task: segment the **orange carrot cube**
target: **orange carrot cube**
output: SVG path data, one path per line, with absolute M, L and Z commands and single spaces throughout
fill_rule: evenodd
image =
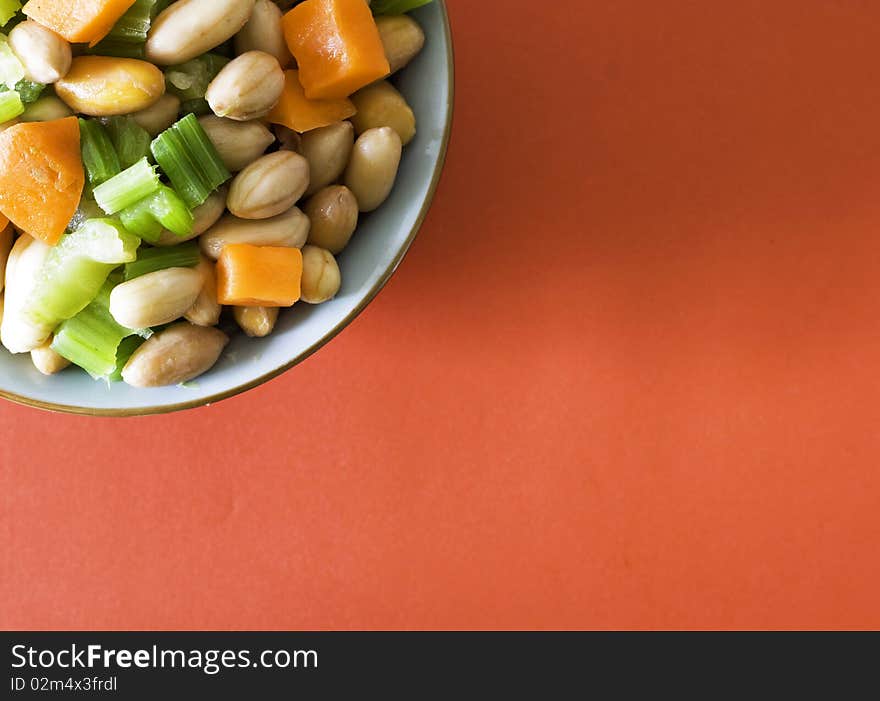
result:
M 356 111 L 353 103 L 347 98 L 332 100 L 309 100 L 301 84 L 298 70 L 287 70 L 285 74 L 285 88 L 280 100 L 267 117 L 270 122 L 286 126 L 294 131 L 302 133 L 346 119 L 354 115 Z
M 223 247 L 216 269 L 218 302 L 223 305 L 277 307 L 290 307 L 301 298 L 302 254 L 298 248 L 253 246 L 248 244 L 231 244 Z
M 283 19 L 283 29 L 288 46 L 295 57 L 300 71 L 300 80 L 309 99 L 339 99 L 348 97 L 359 89 L 389 74 L 390 68 L 378 30 L 368 5 L 364 0 L 306 0 L 287 12 Z

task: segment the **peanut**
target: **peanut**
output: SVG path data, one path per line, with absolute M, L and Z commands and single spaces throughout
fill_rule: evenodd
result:
M 97 56 L 80 56 L 73 60 L 72 67 L 65 77 L 55 83 L 56 94 L 74 111 L 92 116 L 107 116 L 128 114 L 146 109 L 158 101 L 165 91 L 164 77 L 161 71 L 152 64 L 138 59 Z
M 301 301 L 312 304 L 320 304 L 333 298 L 339 291 L 341 284 L 341 273 L 335 258 L 330 251 L 314 246 L 308 245 L 302 248 L 303 262 L 303 269 L 301 285 Z
M 344 178 L 345 185 L 355 194 L 361 212 L 369 212 L 378 208 L 388 198 L 396 179 L 402 152 L 402 143 L 397 133 L 388 126 L 366 130 L 356 141 Z
M 145 47 L 146 59 L 159 65 L 170 65 L 181 64 L 202 54 L 219 45 L 236 34 L 247 22 L 254 8 L 255 0 L 179 0 L 160 13 L 152 24 Z
M 300 152 L 308 160 L 310 169 L 310 184 L 305 194 L 308 196 L 337 181 L 344 171 L 349 161 L 354 143 L 354 129 L 350 121 L 343 121 L 310 131 L 302 135 Z
M 258 159 L 275 140 L 273 135 L 265 125 L 258 121 L 237 121 L 212 115 L 200 117 L 199 121 L 214 145 L 228 171 L 238 172 Z
M 245 168 L 232 180 L 227 201 L 227 207 L 232 214 L 242 219 L 266 219 L 280 214 L 290 209 L 300 198 L 308 186 L 309 180 L 309 162 L 301 155 L 288 151 L 279 151 L 260 158 Z
M 242 243 L 260 246 L 283 246 L 301 248 L 307 240 L 310 226 L 308 218 L 295 206 L 286 212 L 273 218 L 258 220 L 244 220 L 231 215 L 225 215 L 214 226 L 201 236 L 199 241 L 202 252 L 210 259 L 217 260 L 224 246 L 229 244 Z
M 265 116 L 278 102 L 283 92 L 285 80 L 284 74 L 277 59 L 270 54 L 260 51 L 250 51 L 239 56 L 224 67 L 209 85 L 205 97 L 212 110 L 217 116 L 230 118 L 239 121 L 245 121 Z
M 153 336 L 137 349 L 123 368 L 122 377 L 125 382 L 136 387 L 155 387 L 181 383 L 191 380 L 207 371 L 216 363 L 229 340 L 226 334 L 215 328 L 198 326 L 185 322 L 180 322 Z
M 313 195 L 305 204 L 304 210 L 311 224 L 307 243 L 324 248 L 335 254 L 341 252 L 348 244 L 357 226 L 359 214 L 357 201 L 351 190 L 344 186 L 330 186 Z
M 261 338 L 269 335 L 273 331 L 278 318 L 279 312 L 278 308 L 258 307 L 234 307 L 232 312 L 237 323 L 247 336 Z
M 183 316 L 193 306 L 203 287 L 203 277 L 201 273 L 191 268 L 168 268 L 147 274 L 117 285 L 112 291 L 110 297 L 110 313 L 120 325 L 134 329 L 156 326 L 171 322 Z

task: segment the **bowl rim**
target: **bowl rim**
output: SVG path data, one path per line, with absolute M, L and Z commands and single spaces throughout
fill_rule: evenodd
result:
M 0 397 L 17 404 L 52 412 L 79 415 L 111 417 L 130 417 L 172 413 L 211 405 L 246 392 L 274 379 L 304 361 L 341 333 L 375 298 L 394 274 L 410 248 L 427 216 L 437 190 L 445 164 L 452 130 L 455 90 L 455 74 L 454 51 L 451 26 L 445 0 L 435 0 L 440 8 L 442 27 L 447 45 L 448 85 L 449 98 L 437 162 L 429 184 L 427 194 L 417 217 L 405 241 L 386 269 L 353 310 L 341 320 L 325 335 L 285 364 L 256 378 L 204 398 L 173 404 L 126 408 L 96 408 L 47 402 L 0 389 Z

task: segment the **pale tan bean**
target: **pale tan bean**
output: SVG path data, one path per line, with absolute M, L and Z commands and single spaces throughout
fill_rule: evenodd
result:
M 0 333 L 2 344 L 12 353 L 23 353 L 28 352 L 42 345 L 54 330 L 54 324 L 49 324 L 25 315 L 23 309 L 29 298 L 38 275 L 52 248 L 41 242 L 25 234 L 16 240 L 8 257 L 5 275 L 5 308 Z
M 310 226 L 308 218 L 295 206 L 286 212 L 273 218 L 258 220 L 250 220 L 240 219 L 232 215 L 225 215 L 210 229 L 199 238 L 201 251 L 212 260 L 217 260 L 225 245 L 242 243 L 260 246 L 272 246 L 301 248 L 307 240 Z
M 283 92 L 285 81 L 284 74 L 276 58 L 270 54 L 260 51 L 249 51 L 233 60 L 224 67 L 209 85 L 205 97 L 212 110 L 217 116 L 230 118 L 239 121 L 245 121 L 265 116 L 278 102 Z
M 287 66 L 292 58 L 283 33 L 282 24 L 282 13 L 279 7 L 271 0 L 256 0 L 253 11 L 247 23 L 235 36 L 234 43 L 235 52 L 239 55 L 255 50 L 263 51 L 274 56 L 282 67 Z
M 26 106 L 25 110 L 19 117 L 20 122 L 31 122 L 50 121 L 67 117 L 72 115 L 73 113 L 65 103 L 57 97 L 53 95 L 46 95 Z
M 36 83 L 51 84 L 65 76 L 71 67 L 72 55 L 70 44 L 58 34 L 35 21 L 28 19 L 16 25 L 8 35 L 9 45 L 24 67 L 25 78 Z
M 349 121 L 341 121 L 330 125 L 307 132 L 302 135 L 300 152 L 308 160 L 310 168 L 310 184 L 305 194 L 308 196 L 337 181 L 343 173 L 349 161 L 354 143 L 354 127 Z
M 388 81 L 380 81 L 364 88 L 350 97 L 358 111 L 351 120 L 356 132 L 360 134 L 372 128 L 390 127 L 397 132 L 403 145 L 408 144 L 416 135 L 416 124 L 415 115 L 403 96 Z
M 402 152 L 402 143 L 397 133 L 389 127 L 366 130 L 356 141 L 351 158 L 345 173 L 344 182 L 355 195 L 361 212 L 370 212 L 379 207 L 388 197 L 395 183 Z
M 348 244 L 357 226 L 359 214 L 357 201 L 351 190 L 344 186 L 330 186 L 313 195 L 304 206 L 304 210 L 311 224 L 308 243 L 324 248 L 336 254 L 342 251 Z
M 302 136 L 298 133 L 285 126 L 276 124 L 273 127 L 273 132 L 280 143 L 280 149 L 291 151 L 298 153 L 302 153 Z
M 3 291 L 5 284 L 5 276 L 8 258 L 13 245 L 14 231 L 12 225 L 7 225 L 0 232 L 0 292 Z
M 163 230 L 155 244 L 159 247 L 173 246 L 192 239 L 202 234 L 214 225 L 224 213 L 227 194 L 227 189 L 224 187 L 212 193 L 203 204 L 193 210 L 194 223 L 190 235 L 182 237 L 167 230 Z
M 278 318 L 279 312 L 279 308 L 255 307 L 234 307 L 232 312 L 237 323 L 247 336 L 261 338 L 269 335 L 273 331 Z
M 201 291 L 203 283 L 202 275 L 192 268 L 177 267 L 165 269 L 146 274 L 118 285 L 111 291 L 109 308 L 112 316 L 119 324 L 128 328 L 136 329 L 162 325 L 179 319 L 192 307 Z
M 241 30 L 252 13 L 255 0 L 179 0 L 167 8 L 153 21 L 145 47 L 146 59 L 159 65 L 173 65 L 183 63 L 200 55 L 221 44 Z
M 148 108 L 135 112 L 130 115 L 132 119 L 152 136 L 156 136 L 177 121 L 181 103 L 179 97 L 166 92 L 158 101 Z
M 122 377 L 125 382 L 136 387 L 156 387 L 182 383 L 191 380 L 207 371 L 216 363 L 229 340 L 226 334 L 215 328 L 197 326 L 185 321 L 173 325 L 153 336 L 137 349 L 123 368 Z
M 70 361 L 57 353 L 50 347 L 51 339 L 38 348 L 33 349 L 30 353 L 32 362 L 37 370 L 44 375 L 50 376 L 58 373 L 71 365 Z
M 309 184 L 309 163 L 302 155 L 289 151 L 279 151 L 262 157 L 245 168 L 232 180 L 227 201 L 227 207 L 232 214 L 240 218 L 249 219 L 266 219 L 287 211 L 301 198 Z
M 393 73 L 405 67 L 423 48 L 425 41 L 425 34 L 417 22 L 408 15 L 388 15 L 376 17 L 376 22 L 386 55 Z
M 214 145 L 221 159 L 228 170 L 232 172 L 238 172 L 258 159 L 275 140 L 271 131 L 261 121 L 237 121 L 212 115 L 205 115 L 198 120 Z
M 334 298 L 341 286 L 341 273 L 336 260 L 332 253 L 328 250 L 314 246 L 308 245 L 302 248 L 303 268 L 301 286 L 301 301 L 312 304 L 319 304 Z
M 199 264 L 195 269 L 202 275 L 202 288 L 194 304 L 184 316 L 190 322 L 200 326 L 214 326 L 218 323 L 222 309 L 217 300 L 217 286 L 214 262 L 202 255 Z
M 72 67 L 65 77 L 55 83 L 56 94 L 74 111 L 93 116 L 107 116 L 128 114 L 148 108 L 158 101 L 165 89 L 164 77 L 161 71 L 149 62 L 136 59 L 99 56 L 79 56 L 73 60 Z

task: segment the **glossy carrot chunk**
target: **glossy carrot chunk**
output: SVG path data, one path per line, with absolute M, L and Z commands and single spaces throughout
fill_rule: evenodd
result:
M 7 129 L 0 136 L 0 210 L 17 228 L 50 245 L 56 245 L 76 211 L 83 189 L 85 180 L 80 151 L 80 132 L 76 116 L 58 120 L 18 124 Z
M 299 249 L 283 247 L 263 247 L 246 244 L 233 244 L 224 246 L 216 266 L 217 296 L 219 304 L 238 306 L 290 307 L 301 298 L 302 255 Z
M 126 11 L 134 4 L 135 0 L 28 0 L 22 11 L 30 18 L 51 29 L 72 43 L 82 43 L 87 42 L 93 45 L 103 38 Z
M 347 97 L 363 87 L 389 74 L 390 68 L 377 27 L 367 3 L 362 0 L 306 0 L 287 12 L 283 19 L 283 29 L 288 46 L 296 58 L 305 95 L 310 99 L 338 99 Z
M 281 98 L 276 106 L 268 115 L 268 120 L 273 123 L 283 125 L 297 132 L 302 133 L 346 119 L 354 115 L 356 111 L 353 103 L 347 98 L 331 100 L 311 100 L 307 98 L 301 84 L 298 70 L 287 70 L 285 74 L 285 87 Z

